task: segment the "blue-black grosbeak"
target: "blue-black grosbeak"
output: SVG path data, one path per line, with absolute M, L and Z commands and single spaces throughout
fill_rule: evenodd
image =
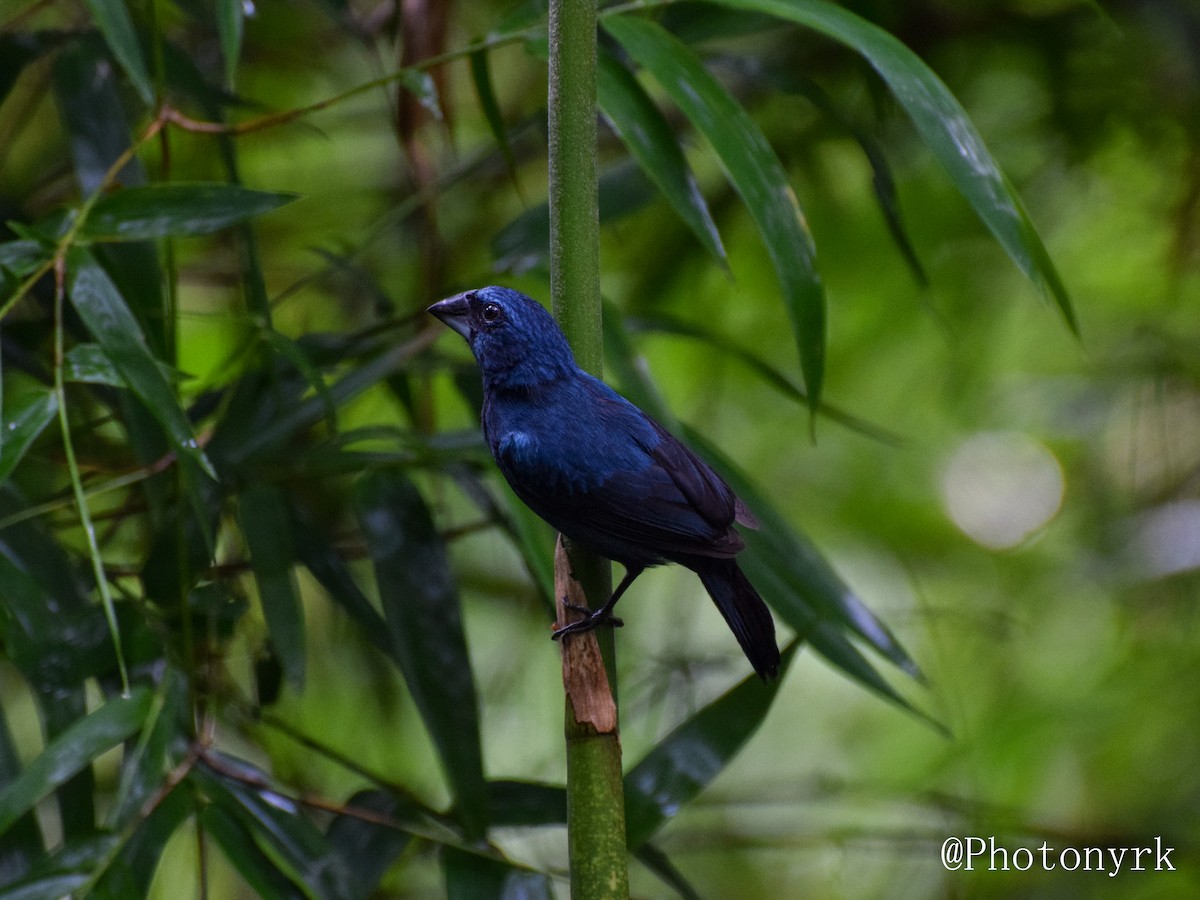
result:
M 606 604 L 586 618 L 557 629 L 555 637 L 587 630 L 612 619 L 613 606 L 644 568 L 671 561 L 696 571 L 757 673 L 766 680 L 777 675 L 780 659 L 771 612 L 734 560 L 745 545 L 733 523 L 756 529 L 756 520 L 723 480 L 694 453 L 645 413 L 577 366 L 567 340 L 549 313 L 537 302 L 516 290 L 492 286 L 463 293 L 431 305 L 428 311 L 466 338 L 483 375 L 483 433 L 499 468 L 519 498 L 562 534 L 625 566 L 626 573 Z

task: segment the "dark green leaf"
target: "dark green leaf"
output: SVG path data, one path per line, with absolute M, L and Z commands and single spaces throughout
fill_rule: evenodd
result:
M 375 646 L 385 654 L 391 654 L 393 645 L 389 638 L 385 621 L 361 590 L 322 526 L 308 517 L 302 517 L 293 511 L 291 526 L 298 561 L 304 564 L 325 590 L 360 626 L 363 634 Z
M 275 209 L 296 199 L 298 195 L 251 190 L 236 184 L 210 183 L 172 183 L 131 187 L 101 198 L 92 209 L 81 231 L 85 238 L 131 241 L 210 234 Z
M 722 266 L 726 265 L 726 255 L 718 231 L 689 166 L 669 125 L 629 70 L 609 52 L 601 50 L 598 61 L 597 88 L 600 109 L 643 170 L 654 182 L 676 212 L 694 233 L 701 244 Z
M 769 13 L 814 29 L 858 52 L 879 74 L 911 118 L 920 135 L 980 217 L 1021 270 L 1053 297 L 1072 331 L 1078 332 L 1078 325 L 1067 291 L 1020 199 L 999 168 L 964 109 L 932 70 L 894 36 L 843 7 L 818 0 L 719 0 L 726 6 Z
M 799 644 L 794 643 L 783 652 L 780 680 L 765 685 L 757 676 L 749 676 L 725 694 L 690 717 L 655 746 L 625 777 L 626 825 L 628 846 L 635 851 L 667 820 L 675 815 L 681 806 L 693 799 L 721 772 L 764 720 Z
M 6 270 L 15 276 L 22 277 L 30 274 L 45 262 L 50 256 L 51 250 L 38 240 L 21 239 L 0 244 L 0 269 Z
M 304 893 L 318 900 L 349 900 L 352 896 L 347 886 L 348 879 L 340 858 L 332 849 L 322 833 L 302 815 L 295 803 L 270 789 L 267 779 L 261 771 L 245 762 L 222 754 L 210 754 L 211 765 L 207 762 L 193 769 L 189 776 L 211 800 L 214 808 L 220 808 L 249 833 L 255 845 L 287 879 L 303 887 Z M 231 850 L 222 842 L 228 854 Z M 265 896 L 279 896 L 268 892 Z
M 493 240 L 491 248 L 497 270 L 519 274 L 546 265 L 549 251 L 549 206 L 544 203 L 539 206 L 530 208 L 502 228 Z M 599 186 L 599 216 L 602 223 L 611 223 L 637 210 L 653 199 L 655 188 L 639 167 L 633 164 L 615 166 L 601 176 Z
M 773 569 L 796 589 L 795 601 L 803 602 L 820 617 L 859 635 L 880 653 L 913 677 L 920 677 L 919 669 L 888 629 L 858 598 L 807 537 L 795 530 L 740 470 L 690 429 L 688 435 L 757 517 L 761 527 L 754 531 L 742 531 L 748 543 L 764 561 L 769 559 Z M 785 615 L 796 604 L 792 601 L 778 610 Z
M 27 65 L 61 42 L 62 38 L 52 33 L 34 33 L 14 31 L 0 32 L 0 104 L 1 106 Z
M 157 801 L 149 815 L 141 820 L 117 856 L 109 861 L 103 875 L 88 894 L 88 900 L 126 900 L 148 896 L 150 887 L 166 847 L 180 827 L 195 811 L 194 799 L 187 790 L 173 790 Z
M 785 375 L 760 356 L 738 345 L 722 332 L 664 314 L 622 320 L 622 325 L 634 331 L 653 331 L 702 341 L 717 350 L 733 357 L 745 365 L 765 382 L 787 398 L 805 406 L 808 402 L 806 393 Z M 880 442 L 896 445 L 903 442 L 898 435 L 829 403 L 822 403 L 818 414 L 836 423 Z M 618 377 L 622 385 L 642 380 L 636 371 L 621 365 Z M 606 354 L 617 360 L 612 348 L 606 348 Z M 606 328 L 605 339 L 608 342 L 608 333 L 611 329 Z M 626 351 L 627 357 L 633 351 Z
M 142 725 L 150 707 L 152 695 L 146 688 L 134 688 L 129 698 L 117 698 L 110 700 L 94 712 L 78 720 L 51 740 L 40 754 L 13 780 L 0 789 L 0 835 L 44 796 L 66 782 L 102 753 L 134 734 Z
M 64 379 L 69 382 L 98 384 L 119 388 L 129 388 L 128 384 L 102 347 L 96 343 L 86 342 L 72 347 L 65 355 L 64 362 L 65 366 Z M 159 360 L 158 366 L 164 377 L 170 380 L 178 379 L 181 374 Z
M 177 755 L 188 742 L 188 683 L 180 671 L 172 667 L 167 669 L 156 691 L 139 740 L 128 755 L 122 767 L 122 776 L 115 803 L 109 815 L 110 826 L 116 831 L 141 812 L 148 800 L 161 789 Z
M 830 96 L 812 79 L 798 75 L 793 67 L 772 70 L 767 73 L 768 82 L 776 88 L 802 95 L 852 136 L 859 145 L 872 169 L 873 175 L 872 184 L 889 232 L 919 286 L 928 286 L 928 278 L 904 225 L 892 171 L 882 147 L 873 135 L 846 116 Z
M 396 828 L 370 821 L 363 817 L 347 813 L 338 815 L 331 823 L 327 833 L 328 840 L 334 852 L 340 855 L 350 876 L 347 886 L 351 897 L 361 900 L 367 900 L 376 890 L 380 881 L 388 869 L 409 844 L 411 838 L 409 834 Z M 405 802 L 392 794 L 376 790 L 366 790 L 353 795 L 345 805 L 353 810 L 376 814 L 391 819 L 405 809 Z
M 200 826 L 214 838 L 231 864 L 259 897 L 279 898 L 279 900 L 308 900 L 304 892 L 280 870 L 255 842 L 253 834 L 240 819 L 221 804 L 212 804 L 203 808 L 198 817 Z
M 826 318 L 824 289 L 816 268 L 815 247 L 786 174 L 773 151 L 751 116 L 708 71 L 691 49 L 651 21 L 629 16 L 610 16 L 604 20 L 604 28 L 617 39 L 637 62 L 651 72 L 691 122 L 707 138 L 720 159 L 730 181 L 745 203 L 773 262 L 793 329 L 811 410 L 819 409 L 824 371 Z
M 326 422 L 331 432 L 336 433 L 338 429 L 337 414 L 337 404 L 325 380 L 311 362 L 299 344 L 272 328 L 264 328 L 261 333 L 264 339 L 271 349 L 295 368 L 313 389 L 316 396 L 321 402 Z
M 0 887 L 0 900 L 46 900 L 73 896 L 73 892 L 90 880 L 90 874 L 77 872 L 67 873 L 60 872 L 36 876 Z
M 487 822 L 486 792 L 482 766 L 477 700 L 461 619 L 459 599 L 442 542 L 418 490 L 399 472 L 381 470 L 367 474 L 355 485 L 355 508 L 374 567 L 377 584 L 396 658 L 456 794 L 456 812 L 468 841 L 483 837 Z
M 136 91 L 148 107 L 154 103 L 154 91 L 137 36 L 124 0 L 84 0 L 96 24 L 116 59 L 129 77 Z
M 231 88 L 234 84 L 237 66 L 240 57 L 243 34 L 244 0 L 215 0 L 216 23 L 225 65 L 225 81 Z
M 68 254 L 68 281 L 71 300 L 80 317 L 131 388 L 164 428 L 172 444 L 178 452 L 194 461 L 210 476 L 216 476 L 195 438 L 191 426 L 172 389 L 146 344 L 142 331 L 106 272 L 86 250 L 75 246 Z
M 523 781 L 495 780 L 488 783 L 491 822 L 498 827 L 528 827 L 567 824 L 567 796 L 564 786 Z
M 293 570 L 296 559 L 286 499 L 281 489 L 271 484 L 256 482 L 244 490 L 239 499 L 239 519 L 249 552 L 263 610 L 273 645 L 288 680 L 298 689 L 303 685 L 305 666 L 305 640 L 304 617 Z
M 545 874 L 518 866 L 503 860 L 487 857 L 448 846 L 442 848 L 442 861 L 448 900 L 493 900 L 498 897 L 507 900 L 550 900 L 554 895 L 551 879 Z
M 69 138 L 76 175 L 82 193 L 89 196 L 102 186 L 107 170 L 131 144 L 130 130 L 111 61 L 99 39 L 85 36 L 66 47 L 55 57 L 54 80 L 55 95 Z M 140 160 L 135 155 L 118 173 L 118 182 L 127 185 L 143 184 L 146 179 Z
M 637 859 L 686 900 L 701 900 L 701 896 L 682 875 L 667 856 L 658 847 L 646 841 L 635 852 Z
M 0 884 L 12 884 L 29 872 L 35 860 L 46 851 L 35 814 L 31 809 L 16 821 L 0 841 Z M 16 779 L 21 772 L 21 762 L 5 717 L 0 714 L 0 790 Z M 4 585 L 0 580 L 0 596 L 3 596 Z
M 7 480 L 31 445 L 56 416 L 58 408 L 56 394 L 49 388 L 29 392 L 15 403 L 7 404 L 3 409 L 3 417 L 0 421 L 0 482 Z
M 490 130 L 503 155 L 511 180 L 517 185 L 516 163 L 499 106 L 494 93 L 488 62 L 487 50 L 478 50 L 470 54 L 470 66 L 473 82 L 480 105 Z

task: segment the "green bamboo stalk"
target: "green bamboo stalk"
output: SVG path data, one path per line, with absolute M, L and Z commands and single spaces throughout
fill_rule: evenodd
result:
M 551 0 L 549 19 L 549 108 L 550 260 L 553 310 L 582 368 L 599 376 L 602 366 L 602 343 L 596 141 L 596 0 Z M 616 713 L 612 629 L 567 638 L 563 641 L 570 875 L 573 900 L 629 897 L 621 755 Z M 556 553 L 556 593 L 561 600 L 570 594 L 594 609 L 605 602 L 611 590 L 610 564 L 589 552 L 564 540 L 563 552 Z M 560 604 L 559 619 L 566 622 L 566 612 Z

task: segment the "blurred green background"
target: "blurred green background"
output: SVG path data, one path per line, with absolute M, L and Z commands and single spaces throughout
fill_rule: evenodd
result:
M 601 128 L 601 165 L 610 177 L 601 246 L 604 294 L 671 411 L 736 462 L 895 633 L 928 678 L 922 685 L 881 664 L 893 689 L 949 732 L 866 690 L 803 648 L 762 726 L 716 781 L 657 834 L 656 845 L 701 897 L 1186 897 L 1200 888 L 1200 183 L 1200 8 L 1189 2 L 1026 2 L 846 4 L 914 49 L 960 100 L 1026 205 L 1075 303 L 1081 338 L 1003 253 L 862 59 L 809 30 L 698 4 L 671 4 L 660 19 L 702 54 L 762 129 L 785 167 L 812 233 L 830 305 L 825 400 L 874 427 L 856 430 L 810 414 L 733 351 L 665 327 L 679 322 L 751 354 L 800 384 L 796 350 L 767 251 L 711 150 L 649 79 L 643 81 L 679 136 L 729 255 L 724 271 Z M 254 370 L 263 310 L 247 297 L 257 268 L 274 332 L 291 339 L 418 340 L 422 353 L 289 441 L 277 455 L 228 476 L 244 484 L 261 476 L 296 493 L 365 586 L 375 578 L 349 509 L 353 481 L 364 468 L 408 465 L 448 545 L 476 686 L 485 772 L 489 777 L 562 783 L 560 657 L 522 551 L 429 457 L 446 452 L 508 501 L 472 441 L 474 370 L 465 347 L 422 314 L 429 302 L 464 288 L 502 282 L 549 301 L 544 257 L 504 251 L 514 220 L 545 202 L 545 73 L 537 45 L 538 3 L 249 3 L 232 84 L 212 3 L 130 3 L 140 33 L 163 35 L 209 84 L 211 107 L 236 123 L 326 100 L 427 56 L 452 54 L 434 73 L 439 116 L 390 83 L 229 140 L 243 185 L 300 198 L 253 221 L 255 265 L 241 228 L 156 245 L 176 319 L 174 360 L 187 399 L 216 395 Z M 337 805 L 377 776 L 437 810 L 451 802 L 445 771 L 401 675 L 306 568 L 294 568 L 305 621 L 304 678 L 268 691 L 267 628 L 228 503 L 216 517 L 218 581 L 247 606 L 191 673 L 206 685 L 191 713 L 224 752 L 249 761 L 295 792 Z M 0 3 L 0 218 L 29 226 L 78 201 L 86 167 L 62 61 L 101 3 Z M 644 575 L 623 604 L 617 641 L 625 760 L 636 762 L 677 724 L 746 675 L 745 662 L 691 573 L 662 568 Z M 938 858 L 943 839 L 993 835 L 1002 847 L 1173 847 L 1174 872 L 986 872 L 947 872 Z M 0 529 L 41 528 L 89 570 L 55 424 L 24 453 L 2 515 L 48 506 Z M 183 816 L 153 874 L 151 897 L 268 896 Z M 139 577 L 163 525 L 134 500 L 137 488 L 92 498 L 117 597 L 137 608 Z M 37 382 L 53 336 L 47 279 L 3 321 L 4 404 L 11 411 Z M 138 151 L 148 182 L 228 181 L 217 138 L 173 127 Z M 7 615 L 0 695 L 15 757 L 32 761 L 46 742 L 46 704 L 13 650 L 14 618 Z M 145 466 L 128 434 L 81 399 L 73 422 L 88 483 Z M 424 836 L 390 861 L 371 897 L 424 897 L 447 893 L 434 839 Z M 540 872 L 564 896 L 562 828 L 501 827 L 490 834 L 509 859 Z M 534 39 L 494 46 L 486 59 L 506 138 L 498 141 L 462 49 L 483 36 L 528 28 Z M 867 150 L 885 160 L 917 271 L 888 232 Z M 113 806 L 120 755 L 98 757 L 92 793 L 101 812 Z M 151 120 L 117 81 L 129 124 L 105 120 L 128 140 Z M 633 865 L 634 896 L 675 896 L 647 867 Z M 38 823 L 50 852 L 64 833 L 58 812 L 43 802 Z M 341 432 L 359 457 L 321 455 Z M 278 409 L 320 393 L 304 382 Z M 197 94 L 180 110 L 211 121 Z

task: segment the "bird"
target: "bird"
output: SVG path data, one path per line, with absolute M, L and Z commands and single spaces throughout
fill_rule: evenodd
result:
M 427 307 L 429 312 L 467 340 L 483 379 L 482 429 L 498 468 L 519 499 L 564 536 L 623 566 L 626 573 L 605 604 L 581 619 L 556 628 L 555 639 L 621 622 L 612 615 L 617 602 L 644 569 L 671 562 L 696 572 L 757 674 L 766 682 L 777 677 L 780 658 L 771 611 L 735 561 L 746 542 L 733 526 L 759 527 L 754 515 L 715 471 L 659 423 L 602 381 L 579 368 L 567 339 L 550 313 L 533 298 L 508 287 L 488 286 L 457 294 Z

